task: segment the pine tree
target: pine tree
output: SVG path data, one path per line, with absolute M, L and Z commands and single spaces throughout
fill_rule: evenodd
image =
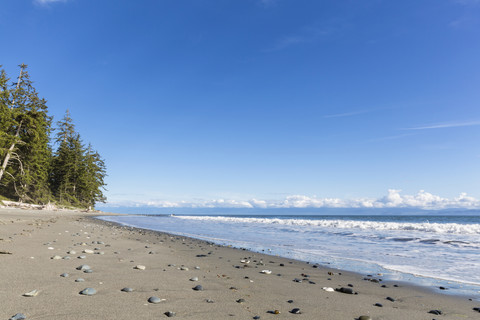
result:
M 98 152 L 93 152 L 91 145 L 86 149 L 80 137 L 80 134 L 75 131 L 75 127 L 71 118 L 68 109 L 62 121 L 58 122 L 59 129 L 56 135 L 56 142 L 59 146 L 54 156 L 52 166 L 52 176 L 51 183 L 53 192 L 57 199 L 62 204 L 68 204 L 79 207 L 93 208 L 96 202 L 104 202 L 106 199 L 103 194 L 102 190 L 105 186 L 104 178 L 106 175 L 106 170 L 105 165 Z
M 5 75 L 3 71 L 1 76 L 2 94 L 1 110 L 2 122 L 2 153 L 0 173 L 0 182 L 5 194 L 11 197 L 18 197 L 19 201 L 47 203 L 51 198 L 48 183 L 48 174 L 51 155 L 49 144 L 49 138 L 51 123 L 51 119 L 47 114 L 46 100 L 39 98 L 27 71 L 27 65 L 20 65 L 21 70 L 18 82 L 13 84 L 14 88 L 10 88 L 4 83 Z

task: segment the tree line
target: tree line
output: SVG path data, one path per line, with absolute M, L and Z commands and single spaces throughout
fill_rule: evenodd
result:
M 80 135 L 76 130 L 68 110 L 62 120 L 57 122 L 57 128 L 52 128 L 53 117 L 48 115 L 47 100 L 39 97 L 29 76 L 26 65 L 22 64 L 20 68 L 20 73 L 16 82 L 11 82 L 4 69 L 0 69 L 0 194 L 5 198 L 22 202 L 39 204 L 56 203 L 62 206 L 70 206 L 88 208 L 93 208 L 96 202 L 105 202 L 106 198 L 103 193 L 105 187 L 106 167 L 104 161 L 99 154 L 90 144 L 86 145 L 82 142 Z

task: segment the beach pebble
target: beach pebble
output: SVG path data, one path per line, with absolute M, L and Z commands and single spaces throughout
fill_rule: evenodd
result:
M 75 269 L 82 271 L 86 270 L 90 270 L 91 268 L 90 266 L 86 265 L 81 265 L 79 266 Z
M 36 289 L 34 290 L 33 290 L 29 292 L 23 294 L 23 296 L 28 297 L 34 297 L 38 295 L 39 291 Z
M 299 283 L 303 282 L 302 281 L 302 279 L 295 278 L 293 281 Z
M 147 268 L 143 265 L 137 265 L 133 268 L 135 269 L 140 270 L 144 270 Z
M 430 310 L 428 313 L 436 315 L 442 315 L 442 311 L 438 310 Z
M 71 250 L 66 253 L 68 254 L 75 255 L 76 253 L 76 251 L 72 250 Z
M 392 302 L 393 302 L 397 301 L 395 299 L 391 297 L 387 297 L 386 300 L 388 300 Z
M 26 319 L 26 316 L 25 315 L 21 313 L 18 313 L 16 314 L 10 318 L 8 319 L 11 320 L 22 320 Z
M 50 258 L 54 260 L 58 260 L 62 259 L 62 257 L 58 255 L 56 255 L 52 257 Z
M 84 259 L 87 257 L 85 255 L 81 255 L 81 256 L 76 257 L 79 259 Z
M 87 269 L 82 272 L 86 273 L 93 273 L 93 270 L 91 269 Z
M 480 307 L 476 307 L 472 309 L 475 311 L 480 312 Z
M 93 254 L 94 252 L 94 251 L 90 249 L 86 249 L 82 251 L 84 252 L 82 253 Z
M 384 306 L 380 303 L 375 303 L 374 306 L 378 307 L 382 307 Z
M 157 304 L 163 301 L 165 301 L 165 299 L 161 299 L 155 296 L 153 296 L 149 298 L 148 301 L 150 303 Z
M 67 277 L 70 275 L 67 273 L 63 273 L 59 276 L 63 277 Z
M 335 290 L 333 288 L 329 287 L 323 287 L 322 289 L 327 292 L 334 292 Z
M 295 314 L 301 314 L 301 312 L 299 308 L 295 308 L 291 310 L 290 313 Z
M 79 278 L 74 281 L 76 282 L 82 282 L 86 281 L 82 278 Z
M 359 317 L 358 320 L 372 320 L 370 316 L 363 315 Z
M 214 303 L 214 301 L 210 299 L 207 299 L 206 302 L 209 303 Z
M 256 320 L 260 319 L 260 316 L 255 316 L 252 318 Z
M 238 303 L 242 303 L 246 302 L 244 298 L 243 300 L 242 298 L 235 301 Z
M 97 293 L 96 289 L 92 288 L 85 288 L 84 290 L 80 291 L 80 293 L 78 294 L 91 296 Z
M 266 274 L 270 274 L 273 272 L 270 270 L 263 270 L 259 273 Z
M 347 294 L 354 294 L 353 290 L 351 288 L 341 287 L 343 288 L 335 289 L 335 291 Z
M 203 291 L 204 290 L 202 286 L 200 285 L 198 285 L 193 288 L 192 289 L 196 291 Z
M 180 270 L 183 271 L 189 271 L 189 268 L 185 267 L 181 267 Z
M 198 277 L 193 277 L 188 280 L 192 281 L 198 281 L 199 280 Z
M 121 291 L 124 292 L 133 292 L 133 289 L 128 287 L 124 287 L 126 288 L 122 288 Z
M 65 260 L 69 260 L 72 258 L 69 256 L 65 256 L 61 259 Z
M 172 317 L 176 316 L 176 313 L 172 311 L 168 311 L 164 313 L 167 317 Z

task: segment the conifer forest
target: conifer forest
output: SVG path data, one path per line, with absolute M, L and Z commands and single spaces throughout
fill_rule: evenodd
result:
M 106 166 L 100 154 L 89 144 L 85 144 L 76 130 L 68 109 L 61 121 L 56 121 L 48 114 L 47 101 L 39 96 L 28 73 L 27 66 L 23 64 L 19 66 L 19 74 L 14 78 L 10 78 L 0 64 L 0 198 L 26 203 L 43 204 L 53 203 L 62 206 L 84 208 L 93 208 L 97 202 L 106 202 L 103 192 L 105 188 Z M 52 128 L 52 122 L 57 126 Z

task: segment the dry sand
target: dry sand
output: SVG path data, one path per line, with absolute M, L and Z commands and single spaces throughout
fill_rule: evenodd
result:
M 214 245 L 200 240 L 124 227 L 92 219 L 92 215 L 76 212 L 59 212 L 0 209 L 0 309 L 0 320 L 8 319 L 18 313 L 24 314 L 27 319 L 164 319 L 168 311 L 174 312 L 177 319 L 254 319 L 257 315 L 261 319 L 354 319 L 367 315 L 374 319 L 480 319 L 480 313 L 472 309 L 480 306 L 477 297 L 453 297 L 409 285 L 366 281 L 365 276 L 322 267 L 315 267 L 307 263 Z M 359 294 L 324 291 L 323 287 L 350 288 Z M 92 296 L 79 295 L 80 290 L 90 287 L 98 292 Z M 89 265 L 94 272 L 85 274 L 75 268 L 83 264 Z M 157 304 L 148 303 L 152 295 L 165 300 Z M 21 295 L 34 290 L 40 291 L 34 298 Z M 430 314 L 429 310 L 441 310 L 443 315 Z M 204 291 L 196 291 L 191 289 L 200 284 Z M 132 288 L 133 292 L 121 292 L 124 287 Z M 67 257 L 71 259 L 51 259 L 55 256 Z M 290 313 L 297 307 L 302 314 Z M 139 265 L 145 266 L 145 270 L 134 269 Z M 261 270 L 270 270 L 272 274 L 263 274 Z M 96 253 L 81 253 L 87 249 Z M 61 273 L 68 273 L 69 277 L 61 277 Z M 74 282 L 82 277 L 85 282 Z M 395 301 L 385 300 L 391 296 Z M 68 254 L 72 249 L 77 253 Z M 383 307 L 374 306 L 379 302 Z M 191 281 L 196 276 L 199 281 Z

